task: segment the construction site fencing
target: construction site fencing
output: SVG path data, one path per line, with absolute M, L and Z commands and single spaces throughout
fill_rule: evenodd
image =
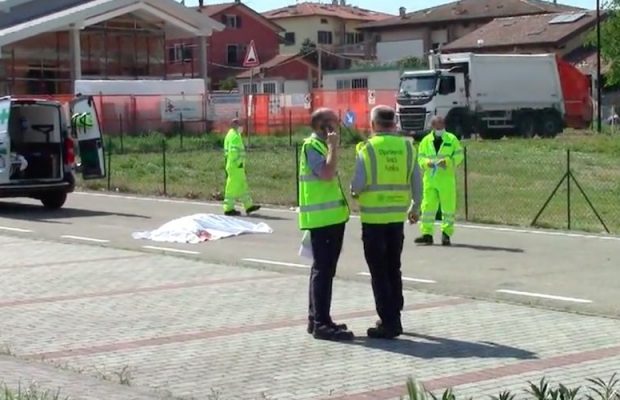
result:
M 97 107 L 100 124 L 105 134 L 115 136 L 134 136 L 152 132 L 158 132 L 166 134 L 186 134 L 193 135 L 211 132 L 226 132 L 232 118 L 240 118 L 245 126 L 246 131 L 255 136 L 285 135 L 290 131 L 309 124 L 312 111 L 321 107 L 329 107 L 338 113 L 342 122 L 350 129 L 364 131 L 370 128 L 369 111 L 376 104 L 394 105 L 396 92 L 392 90 L 376 90 L 357 89 L 353 90 L 316 90 L 310 93 L 282 94 L 266 94 L 242 95 L 237 92 L 216 92 L 194 95 L 183 93 L 172 95 L 110 95 L 98 94 L 93 96 Z M 36 95 L 37 98 L 51 99 L 67 103 L 72 99 L 73 95 Z
M 539 151 L 517 143 L 510 150 L 512 157 L 506 157 L 506 148 L 479 146 L 476 141 L 464 141 L 465 160 L 458 173 L 458 219 L 463 221 L 620 234 L 620 205 L 617 200 L 620 196 L 620 171 L 617 167 L 617 158 L 612 154 L 597 154 L 565 150 Z M 186 137 L 184 141 L 177 137 L 167 138 L 154 136 L 146 140 L 135 138 L 124 143 L 126 149 L 121 151 L 119 138 L 107 138 L 106 143 L 108 174 L 105 180 L 82 182 L 82 186 L 92 189 L 218 201 L 222 201 L 225 181 L 222 135 L 205 135 L 200 137 Z M 301 136 L 294 135 L 290 145 L 289 138 L 258 138 L 248 146 L 247 171 L 250 189 L 255 200 L 262 203 L 292 207 L 297 205 L 297 183 Z M 351 180 L 355 158 L 355 137 L 351 136 L 342 143 L 339 156 L 340 177 L 345 188 Z M 357 210 L 356 201 L 350 200 L 353 210 Z

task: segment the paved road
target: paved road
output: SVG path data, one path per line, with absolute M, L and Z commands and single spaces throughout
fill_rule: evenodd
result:
M 414 246 L 412 240 L 418 229 L 414 226 L 407 229 L 408 238 L 403 257 L 403 274 L 407 284 L 436 293 L 494 299 L 611 316 L 620 316 L 620 304 L 617 299 L 620 276 L 620 238 L 491 227 L 487 226 L 460 226 L 454 239 L 455 245 L 451 248 L 436 246 L 423 248 Z M 253 219 L 268 222 L 275 232 L 269 235 L 251 235 L 197 245 L 180 245 L 138 241 L 131 238 L 131 232 L 153 229 L 174 218 L 201 212 L 220 212 L 220 205 L 179 200 L 153 199 L 92 193 L 77 193 L 72 195 L 64 209 L 53 213 L 43 210 L 36 202 L 0 203 L 0 230 L 27 237 L 42 237 L 77 242 L 87 242 L 120 248 L 145 250 L 144 246 L 163 247 L 189 257 L 197 257 L 207 261 L 239 265 L 244 264 L 279 270 L 294 270 L 305 274 L 305 260 L 297 255 L 301 235 L 296 228 L 296 214 L 288 209 L 269 209 Z M 368 279 L 361 248 L 359 219 L 354 218 L 348 225 L 345 246 L 338 274 L 346 278 Z
M 406 378 L 413 375 L 434 391 L 454 386 L 459 398 L 486 398 L 506 389 L 521 392 L 529 381 L 537 381 L 543 376 L 570 386 L 587 384 L 586 378 L 597 377 L 607 380 L 620 366 L 620 320 L 590 316 L 406 290 L 403 323 L 406 334 L 394 342 L 365 338 L 365 329 L 377 319 L 369 284 L 339 279 L 334 283 L 333 319 L 346 322 L 359 337 L 352 343 L 320 342 L 305 333 L 307 276 L 223 265 L 165 255 L 80 244 L 18 238 L 5 232 L 0 235 L 2 289 L 0 293 L 0 349 L 8 348 L 16 357 L 0 356 L 0 379 L 12 386 L 34 380 L 47 389 L 62 388 L 62 393 L 76 400 L 182 400 L 232 399 L 257 400 L 391 400 L 402 394 Z M 58 219 L 56 235 L 71 227 Z M 94 229 L 106 220 L 95 216 Z

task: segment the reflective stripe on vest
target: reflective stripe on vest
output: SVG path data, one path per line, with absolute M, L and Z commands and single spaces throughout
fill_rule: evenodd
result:
M 415 163 L 413 146 L 404 138 L 386 135 L 370 139 L 361 154 L 367 155 L 363 158 L 366 170 L 368 183 L 360 195 L 360 202 L 361 220 L 365 223 L 381 223 L 402 222 L 406 220 L 411 200 L 411 177 Z M 407 168 L 403 171 L 385 172 L 380 180 L 379 175 L 379 163 L 377 154 L 380 150 L 401 148 L 405 149 L 404 159 L 398 159 L 397 163 L 401 162 Z M 394 183 L 395 179 L 399 183 Z
M 306 149 L 310 148 L 316 151 L 324 157 L 327 155 L 327 146 L 315 138 L 312 137 L 305 140 L 302 149 L 302 154 L 300 158 L 299 193 L 299 225 L 302 230 L 317 228 L 346 222 L 349 217 L 349 209 L 341 187 L 339 178 L 337 177 L 331 180 L 324 180 L 314 175 L 307 161 Z

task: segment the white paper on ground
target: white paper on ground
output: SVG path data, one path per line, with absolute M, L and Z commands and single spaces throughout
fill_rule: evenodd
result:
M 311 245 L 310 232 L 311 231 L 304 231 L 304 236 L 303 234 L 301 245 L 298 253 L 301 257 L 306 258 L 312 261 L 313 259 L 313 254 Z
M 206 241 L 210 241 L 250 233 L 272 233 L 273 231 L 268 225 L 262 222 L 256 224 L 237 218 L 213 214 L 197 214 L 173 220 L 152 231 L 137 232 L 132 234 L 133 239 L 145 239 L 159 242 L 182 243 L 189 243 L 194 244 Z

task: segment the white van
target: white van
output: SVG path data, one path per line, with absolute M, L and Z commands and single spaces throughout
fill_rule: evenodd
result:
M 75 167 L 76 149 L 81 161 L 83 179 L 97 179 L 106 177 L 104 148 L 96 108 L 91 96 L 78 96 L 68 106 L 56 101 L 5 97 L 0 97 L 0 198 L 19 197 L 26 197 L 40 200 L 45 207 L 51 209 L 60 209 L 64 204 L 68 194 L 75 190 Z M 92 118 L 92 126 L 83 129 L 72 125 L 70 115 L 88 113 Z

